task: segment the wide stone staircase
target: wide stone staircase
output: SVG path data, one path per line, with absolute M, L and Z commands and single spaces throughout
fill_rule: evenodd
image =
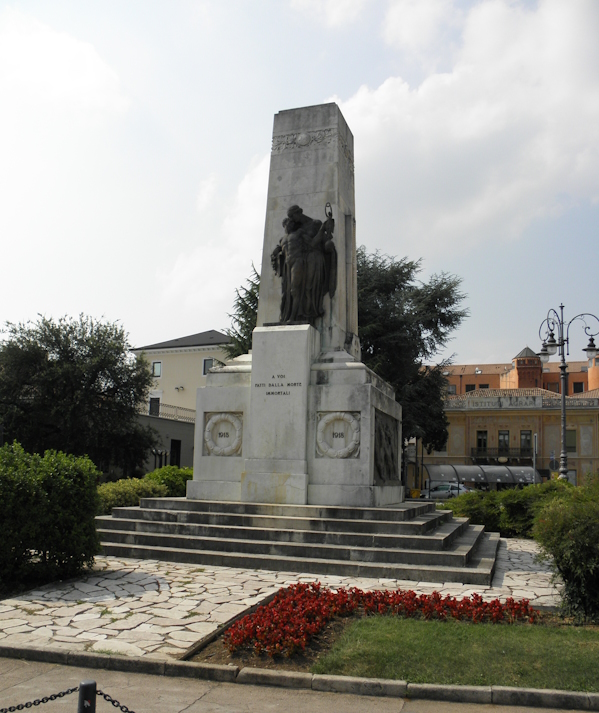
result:
M 190 500 L 183 498 L 141 499 L 140 507 L 114 507 L 112 515 L 95 518 L 103 554 L 188 563 L 308 573 L 438 582 L 457 582 L 480 585 L 491 585 L 499 536 L 495 533 L 485 533 L 482 526 L 470 525 L 467 519 L 454 518 L 451 511 L 435 510 L 435 503 L 412 501 L 383 508 L 365 508 L 300 505 L 286 505 Z

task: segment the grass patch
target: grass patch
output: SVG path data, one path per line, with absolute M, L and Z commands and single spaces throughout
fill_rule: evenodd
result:
M 317 661 L 312 668 L 312 673 L 345 675 L 407 680 L 411 682 L 465 685 L 497 685 L 584 691 L 599 691 L 599 628 L 562 625 L 513 625 L 471 624 L 454 621 L 426 621 L 388 616 L 370 616 L 358 620 L 347 628 L 328 654 Z

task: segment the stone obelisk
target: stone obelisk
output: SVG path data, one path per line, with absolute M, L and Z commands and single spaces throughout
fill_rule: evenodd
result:
M 253 334 L 253 351 L 209 373 L 206 388 L 198 389 L 193 482 L 188 482 L 188 498 L 305 504 L 375 506 L 403 501 L 400 477 L 401 409 L 392 390 L 360 361 L 357 315 L 357 284 L 354 197 L 353 137 L 336 103 L 279 112 L 275 117 L 266 216 L 257 326 Z

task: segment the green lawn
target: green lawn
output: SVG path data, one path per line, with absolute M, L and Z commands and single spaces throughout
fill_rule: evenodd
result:
M 327 656 L 317 661 L 312 670 L 316 673 L 400 679 L 415 683 L 432 683 L 466 685 L 498 685 L 583 691 L 599 691 L 599 628 L 567 626 L 470 624 L 453 621 L 426 621 L 387 616 L 370 616 L 359 620 L 348 627 Z

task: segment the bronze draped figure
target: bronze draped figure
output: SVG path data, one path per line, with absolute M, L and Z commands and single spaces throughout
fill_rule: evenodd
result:
M 325 222 L 307 217 L 299 206 L 293 205 L 287 210 L 287 216 L 283 221 L 284 234 L 270 257 L 275 272 L 281 279 L 281 296 L 280 323 L 284 324 L 308 322 L 314 326 L 315 321 L 324 315 L 324 298 L 327 293 L 333 298 L 335 292 L 337 275 L 337 252 L 333 242 L 334 220 L 330 211 Z

